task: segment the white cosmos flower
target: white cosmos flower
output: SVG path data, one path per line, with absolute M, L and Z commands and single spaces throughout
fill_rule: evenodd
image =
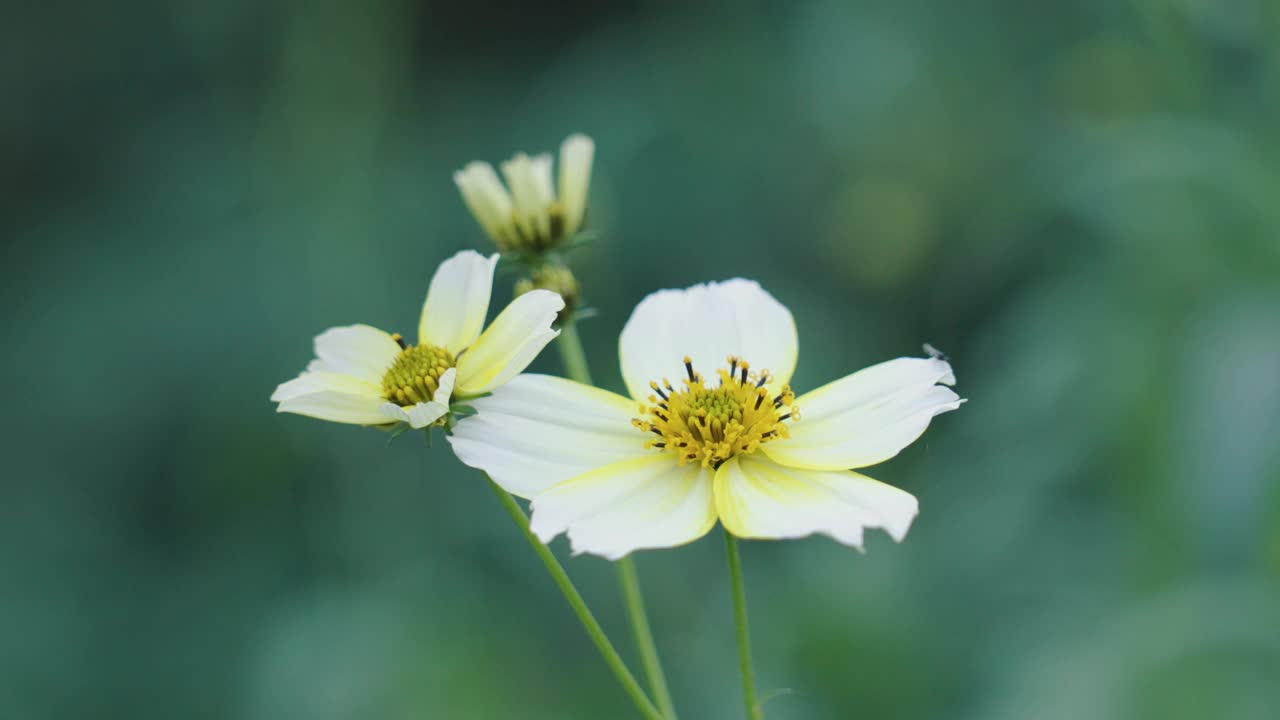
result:
M 527 250 L 540 251 L 556 246 L 579 231 L 585 214 L 594 150 L 593 141 L 585 135 L 573 134 L 561 145 L 558 191 L 553 182 L 552 158 L 549 153 L 531 157 L 521 152 L 500 166 L 506 181 L 505 187 L 490 163 L 475 160 L 454 174 L 454 179 L 468 208 L 497 246 L 504 252 Z
M 408 345 L 401 337 L 364 324 L 331 328 L 315 338 L 316 358 L 299 377 L 281 384 L 271 397 L 280 412 L 290 412 L 330 421 L 366 425 L 405 423 L 421 429 L 444 418 L 452 398 L 473 396 L 489 392 L 518 375 L 559 332 L 550 327 L 564 303 L 557 294 L 543 290 L 531 291 L 513 300 L 486 329 L 484 325 L 490 302 L 493 272 L 499 256 L 485 257 L 473 251 L 462 251 L 440 265 L 432 278 L 419 323 L 417 346 Z
M 547 375 L 522 375 L 474 405 L 478 414 L 459 423 L 449 441 L 462 461 L 483 470 L 508 491 L 532 499 L 534 532 L 546 542 L 566 530 L 574 550 L 616 559 L 638 549 L 676 546 L 699 538 L 720 521 L 734 535 L 745 538 L 794 538 L 822 532 L 849 546 L 861 547 L 865 528 L 882 528 L 900 542 L 918 511 L 913 495 L 851 470 L 887 461 L 921 435 L 935 415 L 957 408 L 963 402 L 948 386 L 956 381 L 948 362 L 939 358 L 900 358 L 869 367 L 796 398 L 787 384 L 797 361 L 797 336 L 791 313 L 754 282 L 737 279 L 651 294 L 634 311 L 620 338 L 621 367 L 630 398 Z

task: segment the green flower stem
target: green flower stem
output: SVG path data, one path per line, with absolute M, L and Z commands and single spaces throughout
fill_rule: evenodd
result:
M 598 649 L 606 663 L 642 715 L 649 720 L 664 720 L 663 715 L 646 695 L 608 638 L 563 568 L 548 547 L 537 538 L 530 529 L 528 517 L 513 496 L 489 479 L 490 487 L 540 559 Z
M 572 317 L 560 327 L 561 333 L 558 339 L 558 345 L 566 373 L 570 379 L 583 384 L 589 385 L 593 384 L 584 349 L 576 327 L 577 323 Z
M 617 561 L 616 566 L 623 595 L 626 612 L 643 665 L 650 690 L 667 720 L 676 720 L 676 714 L 646 612 L 639 578 L 634 561 L 630 556 Z M 568 378 L 591 386 L 592 380 L 584 349 L 573 318 L 562 324 L 558 344 Z
M 740 669 L 747 720 L 763 720 L 763 710 L 757 699 L 752 663 L 746 603 L 737 539 L 725 529 L 724 533 L 728 566 L 732 590 Z
M 631 556 L 627 556 L 617 562 L 618 575 L 628 617 L 631 621 L 634 638 L 651 691 L 666 720 L 676 720 L 677 716 L 665 678 L 648 620 L 635 562 Z

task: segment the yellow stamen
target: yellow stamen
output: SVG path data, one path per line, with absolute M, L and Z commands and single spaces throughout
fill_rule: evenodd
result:
M 682 389 L 676 390 L 665 377 L 661 384 L 652 381 L 649 386 L 656 394 L 649 397 L 650 406 L 639 407 L 644 419 L 636 418 L 632 422 L 637 429 L 658 436 L 647 441 L 646 446 L 675 454 L 679 464 L 698 462 L 705 467 L 717 467 L 734 455 L 754 453 L 762 444 L 790 434 L 783 421 L 798 419 L 798 408 L 793 405 L 796 396 L 787 385 L 771 400 L 765 385 L 771 378 L 767 370 L 752 374 L 746 361 L 734 356 L 727 357 L 728 369 L 718 369 L 719 387 L 707 388 L 702 376 L 693 369 L 691 357 L 683 359 L 687 376 Z

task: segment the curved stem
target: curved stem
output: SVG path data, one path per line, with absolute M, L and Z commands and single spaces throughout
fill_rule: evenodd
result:
M 628 557 L 617 562 L 616 566 L 624 598 L 625 609 L 644 668 L 651 693 L 655 697 L 667 720 L 676 720 L 676 714 L 644 605 L 639 577 L 632 558 Z M 592 380 L 585 352 L 573 317 L 562 325 L 558 343 L 567 376 L 577 382 L 590 385 Z
M 530 528 L 528 518 L 523 510 L 511 495 L 489 479 L 490 487 L 538 556 L 580 621 L 606 663 L 642 715 L 649 720 L 663 720 L 663 716 L 648 698 L 608 638 L 563 568 L 547 546 L 534 535 Z
M 650 689 L 658 706 L 667 720 L 676 720 L 677 716 L 661 665 L 656 646 L 649 625 L 638 575 L 633 558 L 629 555 L 618 561 L 618 574 L 628 616 L 631 620 L 634 639 L 636 644 Z
M 737 539 L 725 529 L 724 534 L 726 546 L 727 562 L 731 581 L 740 669 L 747 720 L 763 720 L 763 710 L 757 699 L 751 654 L 746 602 Z

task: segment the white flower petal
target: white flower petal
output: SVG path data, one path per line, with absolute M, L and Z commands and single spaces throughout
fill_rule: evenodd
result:
M 449 368 L 439 377 L 437 389 L 433 394 L 432 400 L 436 403 L 441 404 L 447 407 L 449 405 L 456 382 L 456 368 Z
M 549 218 L 546 218 L 546 204 L 550 201 L 544 200 L 535 172 L 533 160 L 526 154 L 520 153 L 501 165 L 501 170 L 512 193 L 516 222 L 522 234 L 528 238 L 537 236 L 539 228 L 545 224 L 549 226 Z
M 409 409 L 409 424 L 416 429 L 420 429 L 435 422 L 449 411 L 449 406 L 435 401 L 424 403 L 419 403 Z
M 394 403 L 387 402 L 379 406 L 380 412 L 391 421 L 399 421 L 408 423 L 413 429 L 421 429 L 430 425 L 446 414 L 449 410 L 448 406 L 435 401 L 423 403 L 418 403 L 406 409 Z
M 559 198 L 566 215 L 566 234 L 571 235 L 580 228 L 585 214 L 594 153 L 594 143 L 590 138 L 582 134 L 574 134 L 565 140 L 560 149 Z
M 469 210 L 490 236 L 500 244 L 514 242 L 512 223 L 513 202 L 510 195 L 489 163 L 476 161 L 470 163 L 462 170 L 454 173 L 454 180 Z
M 536 227 L 541 237 L 550 237 L 551 232 L 550 223 L 550 207 L 555 198 L 553 178 L 553 161 L 550 154 L 542 154 L 531 158 L 530 162 L 531 180 L 534 198 L 531 202 L 531 207 L 535 215 Z
M 308 366 L 309 371 L 324 371 L 354 376 L 379 385 L 385 372 L 390 367 L 401 350 L 400 346 L 388 333 L 370 326 L 361 324 L 342 327 L 330 328 L 315 338 L 314 346 L 317 359 Z
M 636 307 L 622 332 L 619 348 L 622 372 L 630 395 L 639 400 L 650 395 L 649 382 L 668 377 L 677 385 L 686 373 L 682 361 L 685 356 L 691 356 L 694 368 L 714 385 L 715 371 L 726 366 L 726 357 L 732 354 L 747 360 L 753 370 L 767 369 L 774 376 L 768 386 L 773 390 L 788 382 L 795 368 L 797 356 L 797 335 L 791 312 L 753 281 L 734 279 L 725 282 L 696 285 L 685 290 L 665 290 L 649 295 Z
M 514 299 L 466 352 L 459 357 L 457 363 L 457 393 L 466 396 L 488 392 L 508 381 L 525 369 L 545 346 L 560 333 L 550 327 L 565 303 L 559 295 L 545 290 L 533 290 Z
M 955 380 L 950 365 L 939 358 L 899 358 L 866 368 L 797 398 L 796 403 L 800 410 L 799 420 L 789 425 L 790 437 L 762 445 L 761 450 L 776 462 L 794 467 L 818 470 L 832 470 L 864 467 L 882 462 L 894 456 L 921 435 L 935 415 L 957 408 L 963 401 L 949 388 L 934 383 L 953 384 Z
M 475 341 L 483 329 L 490 301 L 493 273 L 500 256 L 496 253 L 487 258 L 474 251 L 466 250 L 458 253 L 441 264 L 433 275 L 420 317 L 419 342 L 443 347 L 456 355 Z
M 524 373 L 494 391 L 492 395 L 469 402 L 478 413 L 458 422 L 449 441 L 458 457 L 466 464 L 484 471 L 501 487 L 521 497 L 531 497 L 584 472 L 622 460 L 658 453 L 643 446 L 650 437 L 629 424 L 637 414 L 637 405 L 628 398 L 562 378 Z
M 408 423 L 409 419 L 408 412 L 398 404 L 390 402 L 385 402 L 379 406 L 379 411 L 390 421 L 398 421 Z
M 757 455 L 735 457 L 720 467 L 715 476 L 715 497 L 720 520 L 737 537 L 771 539 L 796 538 L 818 533 L 826 534 L 847 545 L 862 548 L 864 528 L 884 528 L 896 542 L 904 538 L 918 510 L 917 499 L 907 492 L 851 471 L 814 471 L 785 467 Z
M 380 410 L 380 405 L 386 401 L 380 395 L 364 392 L 348 392 L 332 389 L 321 390 L 299 394 L 293 394 L 285 390 L 285 385 L 276 393 L 289 395 L 279 401 L 277 412 L 293 413 L 328 421 L 364 425 L 379 425 L 391 422 Z
M 321 370 L 305 372 L 294 379 L 279 385 L 270 398 L 274 402 L 280 402 L 313 393 L 331 391 L 347 394 L 381 397 L 381 385 L 350 375 Z
M 654 452 L 650 456 L 627 460 L 590 471 L 558 485 L 533 499 L 531 528 L 545 543 L 567 529 L 574 554 L 591 553 L 615 560 L 637 549 L 674 547 L 698 539 L 714 526 L 717 517 L 712 489 L 714 472 L 698 465 L 678 466 L 671 456 Z

